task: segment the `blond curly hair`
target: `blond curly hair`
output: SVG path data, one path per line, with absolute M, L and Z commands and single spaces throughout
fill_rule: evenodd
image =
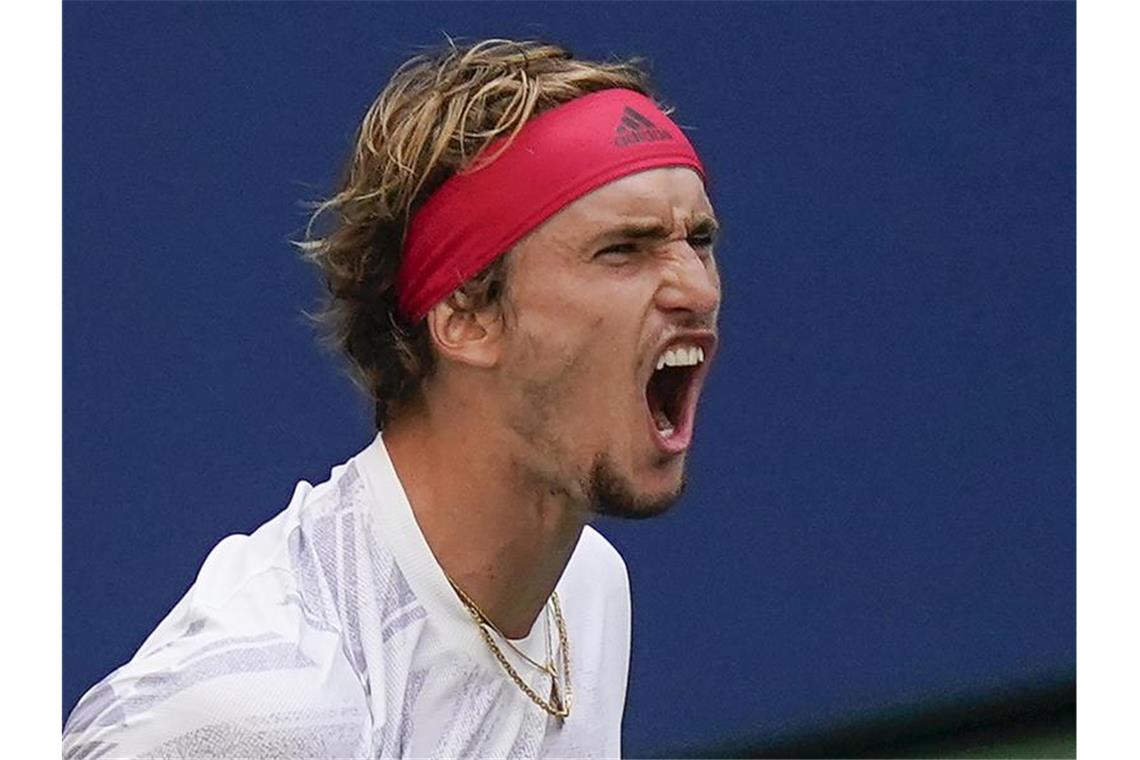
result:
M 649 95 L 648 77 L 637 60 L 602 62 L 576 60 L 567 49 L 551 43 L 494 39 L 461 46 L 450 40 L 439 52 L 415 56 L 398 69 L 365 114 L 335 195 L 316 205 L 300 245 L 306 259 L 316 265 L 327 288 L 327 298 L 314 317 L 324 332 L 326 344 L 347 356 L 351 376 L 375 403 L 375 424 L 379 430 L 433 371 L 436 358 L 424 320 L 409 324 L 397 311 L 395 287 L 407 222 L 433 191 L 455 173 L 495 157 L 482 155 L 492 140 L 513 138 L 527 121 L 543 112 L 581 96 L 604 89 L 625 88 Z M 501 256 L 450 297 L 461 308 L 478 309 L 497 301 L 505 291 L 508 257 Z

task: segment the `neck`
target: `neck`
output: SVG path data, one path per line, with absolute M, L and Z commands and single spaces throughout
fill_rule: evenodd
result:
M 497 430 L 472 412 L 468 409 L 406 409 L 384 428 L 384 441 L 407 495 L 417 522 L 438 563 L 457 586 L 472 599 L 502 633 L 511 638 L 526 637 L 552 593 L 578 541 L 588 512 L 564 494 L 528 474 L 513 452 L 519 444 L 508 431 Z

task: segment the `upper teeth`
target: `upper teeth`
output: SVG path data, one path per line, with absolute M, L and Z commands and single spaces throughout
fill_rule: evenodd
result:
M 704 362 L 704 354 L 703 349 L 697 346 L 678 346 L 665 351 L 658 359 L 656 369 L 659 370 L 667 366 L 673 367 L 680 366 L 692 366 Z

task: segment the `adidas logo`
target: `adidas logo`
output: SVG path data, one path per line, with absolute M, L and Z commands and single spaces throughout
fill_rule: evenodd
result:
M 626 106 L 615 132 L 614 144 L 620 147 L 641 143 L 673 139 L 670 133 L 660 128 L 644 115 L 630 107 Z

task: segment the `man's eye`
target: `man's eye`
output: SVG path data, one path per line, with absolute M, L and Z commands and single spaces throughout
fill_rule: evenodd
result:
M 711 234 L 706 233 L 690 236 L 688 239 L 689 244 L 696 248 L 711 248 L 715 241 L 715 236 Z
M 632 243 L 621 243 L 606 247 L 598 251 L 593 258 L 598 258 L 609 254 L 622 255 L 636 252 L 636 245 Z

